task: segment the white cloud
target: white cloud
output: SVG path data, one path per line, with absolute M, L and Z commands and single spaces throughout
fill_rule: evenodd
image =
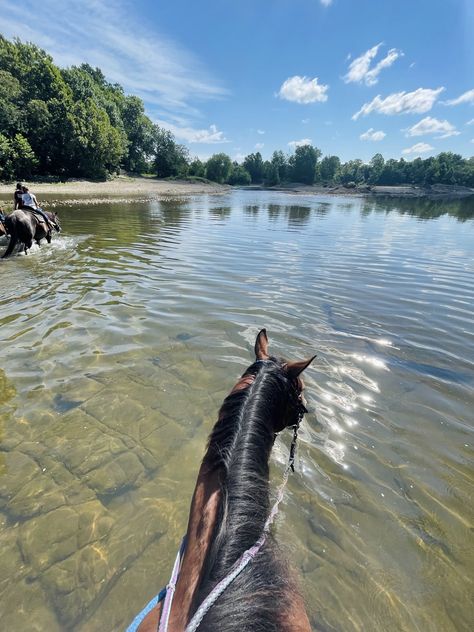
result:
M 311 79 L 304 76 L 302 77 L 297 75 L 287 79 L 282 85 L 277 96 L 283 99 L 294 102 L 305 104 L 316 102 L 323 102 L 327 101 L 328 97 L 326 93 L 329 87 L 328 85 L 318 84 L 318 78 Z
M 474 123 L 474 118 L 472 119 L 465 124 L 467 125 L 473 125 Z
M 366 132 L 360 135 L 360 139 L 362 140 L 369 141 L 379 141 L 383 140 L 386 136 L 386 133 L 382 131 L 376 131 L 372 128 L 371 128 Z
M 257 134 L 262 135 L 266 134 L 265 133 L 265 131 L 263 130 L 257 129 Z
M 420 88 L 412 92 L 404 92 L 394 93 L 383 99 L 379 94 L 370 103 L 365 103 L 359 111 L 351 118 L 356 121 L 361 115 L 364 116 L 373 112 L 377 112 L 388 115 L 411 113 L 423 113 L 429 111 L 437 99 L 440 93 L 444 91 L 444 86 L 435 90 Z
M 446 138 L 460 134 L 453 125 L 446 120 L 440 120 L 428 116 L 421 120 L 410 128 L 406 129 L 406 136 L 409 137 L 436 134 L 438 138 Z
M 310 121 L 310 119 L 309 118 L 305 118 L 304 120 L 303 118 L 301 122 L 304 124 L 308 124 Z
M 293 149 L 294 149 L 301 146 L 307 145 L 311 145 L 312 143 L 312 139 L 307 138 L 299 140 L 288 142 L 288 146 Z
M 457 98 L 443 102 L 444 105 L 453 106 L 466 103 L 474 104 L 474 88 L 464 93 Z
M 256 143 L 255 146 L 255 150 L 258 151 L 262 150 L 264 147 L 264 143 Z
M 112 3 L 106 0 L 82 0 L 78 2 L 65 2 L 61 0 L 24 0 L 20 3 L 9 0 L 1 0 L 0 33 L 9 38 L 16 36 L 34 42 L 48 51 L 59 66 L 79 65 L 84 62 L 102 69 L 108 81 L 120 83 L 127 93 L 132 93 L 143 99 L 150 110 L 161 109 L 172 115 L 178 112 L 194 115 L 200 115 L 194 104 L 203 100 L 221 98 L 227 92 L 210 74 L 199 59 L 184 46 L 159 32 L 146 21 L 137 21 L 132 14 L 128 0 L 118 0 Z
M 320 0 L 321 4 L 326 7 L 330 6 L 332 4 L 333 0 Z
M 379 43 L 352 61 L 349 67 L 348 73 L 344 77 L 345 83 L 364 83 L 369 86 L 375 85 L 378 81 L 378 76 L 383 69 L 391 66 L 403 53 L 394 48 L 390 49 L 385 57 L 378 62 L 372 69 L 371 67 L 372 61 L 377 55 L 382 43 Z
M 162 120 L 158 120 L 157 123 L 162 127 L 171 131 L 177 140 L 184 141 L 189 143 L 212 144 L 218 144 L 231 142 L 226 139 L 223 132 L 217 129 L 216 125 L 210 125 L 209 129 L 195 129 L 191 127 L 181 127 Z
M 474 137 L 473 140 L 472 138 L 470 142 L 473 143 L 474 143 Z
M 420 142 L 416 144 L 409 148 L 403 150 L 402 153 L 406 155 L 412 154 L 416 154 L 418 155 L 420 154 L 429 152 L 433 150 L 435 148 L 430 145 L 429 144 Z

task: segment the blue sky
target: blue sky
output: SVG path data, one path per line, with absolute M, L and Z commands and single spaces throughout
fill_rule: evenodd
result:
M 148 115 L 159 124 L 172 130 L 177 140 L 188 146 L 192 155 L 206 158 L 220 150 L 239 160 L 258 149 L 266 159 L 276 148 L 290 153 L 297 143 L 311 142 L 326 154 L 337 154 L 344 160 L 357 157 L 367 161 L 378 151 L 388 158 L 427 156 L 450 150 L 466 156 L 474 156 L 474 0 L 166 0 L 5 0 L 0 0 L 0 32 L 7 37 L 17 36 L 40 45 L 51 54 L 58 65 L 65 66 L 87 62 L 102 69 L 109 80 L 123 85 L 127 93 L 136 94 L 144 100 Z

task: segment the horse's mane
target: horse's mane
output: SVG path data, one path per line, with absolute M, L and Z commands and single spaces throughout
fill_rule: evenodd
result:
M 244 551 L 253 546 L 262 533 L 269 511 L 269 456 L 275 438 L 273 421 L 281 418 L 290 401 L 297 399 L 297 392 L 278 361 L 255 363 L 248 368 L 243 376 L 255 376 L 249 386 L 231 393 L 224 401 L 216 424 L 210 437 L 205 462 L 211 469 L 219 472 L 222 496 L 219 513 L 211 546 L 207 556 L 202 579 L 195 603 L 195 608 L 220 580 L 227 575 L 232 566 Z M 288 572 L 286 566 L 276 555 L 273 541 L 270 536 L 256 557 L 217 600 L 203 620 L 200 629 L 210 631 L 224 630 L 228 632 L 270 632 L 283 630 L 279 615 L 288 597 Z

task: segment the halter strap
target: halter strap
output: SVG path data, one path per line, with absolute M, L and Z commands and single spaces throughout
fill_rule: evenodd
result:
M 181 545 L 176 557 L 171 577 L 166 587 L 166 596 L 161 611 L 158 632 L 166 632 L 168 628 L 170 613 L 171 615 L 171 607 L 177 582 L 179 575 L 186 544 L 186 536 L 184 536 L 182 540 Z

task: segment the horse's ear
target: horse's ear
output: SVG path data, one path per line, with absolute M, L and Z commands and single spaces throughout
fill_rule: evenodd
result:
M 265 360 L 269 358 L 268 351 L 268 339 L 266 329 L 262 329 L 258 334 L 256 339 L 255 346 L 255 354 L 257 360 Z
M 293 379 L 297 378 L 311 363 L 316 357 L 314 354 L 311 358 L 299 361 L 289 362 L 286 365 L 286 370 L 289 377 Z

